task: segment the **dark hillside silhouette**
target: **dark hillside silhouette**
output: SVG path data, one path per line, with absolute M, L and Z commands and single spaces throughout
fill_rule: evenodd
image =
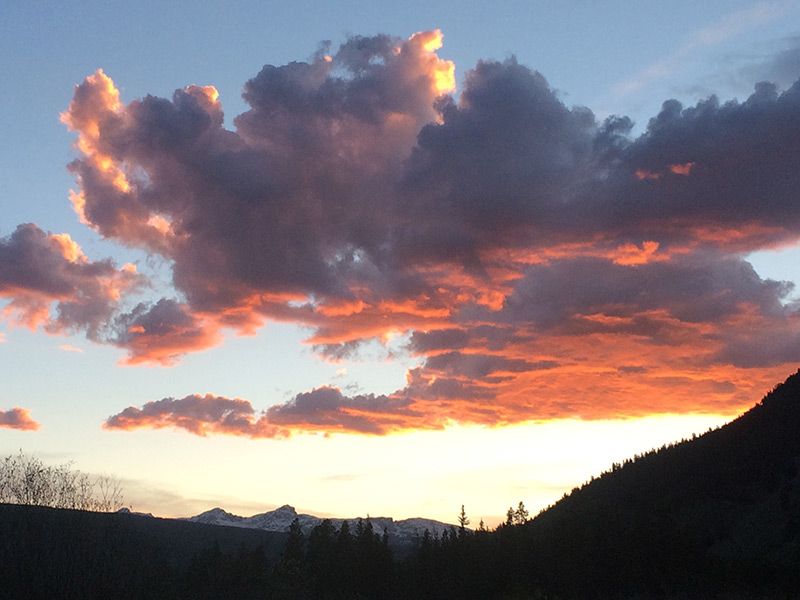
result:
M 689 440 L 654 450 L 623 462 L 570 494 L 525 525 L 504 524 L 492 533 L 477 532 L 456 544 L 423 544 L 415 563 L 408 563 L 408 583 L 418 598 L 660 598 L 796 598 L 800 589 L 800 372 L 774 388 L 761 402 L 730 424 Z
M 573 493 L 530 523 L 525 532 L 537 580 L 562 585 L 569 595 L 589 597 L 604 589 L 609 594 L 635 594 L 687 593 L 697 597 L 727 588 L 741 593 L 774 592 L 778 598 L 781 593 L 800 590 L 800 372 L 788 378 L 748 412 L 727 425 L 691 440 L 653 451 L 625 462 Z
M 261 557 L 262 572 L 267 564 L 276 562 L 285 545 L 286 534 L 201 524 L 122 513 L 102 513 L 20 505 L 0 504 L 0 597 L 5 599 L 28 598 L 56 599 L 61 598 L 148 598 L 205 597 L 197 594 L 182 594 L 187 587 L 185 573 L 197 574 L 197 568 L 216 558 L 201 578 L 204 584 L 215 578 L 224 577 L 226 564 L 220 556 L 237 556 L 252 562 Z

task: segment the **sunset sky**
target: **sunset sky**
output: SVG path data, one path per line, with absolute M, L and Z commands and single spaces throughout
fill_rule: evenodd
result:
M 729 421 L 800 367 L 800 82 L 800 2 L 521 2 L 496 3 L 266 2 L 145 2 L 15 3 L 0 14 L 0 182 L 0 450 L 4 456 L 23 450 L 53 464 L 71 460 L 80 471 L 118 475 L 133 510 L 183 517 L 218 506 L 246 516 L 288 503 L 313 515 L 454 518 L 463 503 L 470 518 L 493 524 L 521 500 L 534 513 L 618 460 Z

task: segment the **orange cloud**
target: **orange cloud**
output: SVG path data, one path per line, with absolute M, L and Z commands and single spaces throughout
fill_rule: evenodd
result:
M 661 178 L 663 174 L 656 172 L 652 172 L 647 170 L 641 169 L 637 169 L 635 172 L 636 177 L 640 180 L 656 180 Z
M 681 164 L 669 164 L 664 171 L 652 171 L 645 169 L 637 169 L 635 172 L 636 177 L 640 180 L 658 180 L 667 173 L 684 176 L 688 176 L 696 165 L 695 161 Z
M 0 410 L 0 428 L 13 429 L 23 431 L 37 431 L 42 425 L 34 420 L 30 417 L 30 412 L 26 409 L 15 407 L 8 411 L 4 411 Z
M 62 350 L 70 352 L 83 353 L 84 351 L 80 348 L 71 345 L 65 344 L 58 347 Z
M 26 327 L 32 332 L 45 325 L 50 321 L 50 314 L 51 304 L 59 298 L 50 297 L 33 292 L 21 287 L 12 287 L 7 285 L 0 289 L 0 297 L 12 299 L 0 312 L 0 316 L 9 323 L 10 327 L 19 326 Z
M 69 235 L 65 233 L 66 234 L 51 234 L 49 237 L 55 246 L 57 246 L 64 258 L 70 262 L 86 261 L 87 259 L 76 242 L 71 239 Z
M 612 260 L 617 264 L 626 265 L 634 265 L 645 264 L 653 260 L 668 260 L 668 255 L 656 256 L 655 254 L 659 247 L 659 243 L 654 241 L 645 241 L 640 248 L 632 244 L 626 244 L 617 248 L 618 256 Z
M 125 365 L 155 364 L 165 366 L 173 365 L 186 353 L 202 350 L 218 345 L 222 338 L 219 325 L 214 320 L 191 314 L 181 304 L 173 300 L 163 299 L 152 306 L 140 305 L 131 312 L 117 317 L 118 335 L 114 342 L 128 351 L 128 356 L 120 362 Z
M 695 162 L 689 162 L 682 164 L 677 164 L 669 165 L 669 169 L 672 173 L 685 176 L 688 176 L 691 172 L 695 165 Z
M 101 176 L 122 193 L 130 191 L 130 185 L 123 170 L 118 167 L 105 148 L 101 138 L 101 127 L 106 121 L 120 118 L 123 108 L 118 91 L 113 81 L 99 68 L 96 73 L 88 77 L 82 86 L 76 86 L 76 98 L 70 105 L 69 110 L 61 114 L 60 119 L 71 130 L 81 133 L 75 145 L 91 162 Z M 73 202 L 77 209 L 80 202 Z
M 437 94 L 445 94 L 454 91 L 456 87 L 455 76 L 455 65 L 452 61 L 439 59 L 434 53 L 443 46 L 443 33 L 438 29 L 433 31 L 419 32 L 411 36 L 408 41 L 412 44 L 420 44 L 424 51 L 430 54 L 424 58 L 424 63 L 432 77 L 434 89 Z

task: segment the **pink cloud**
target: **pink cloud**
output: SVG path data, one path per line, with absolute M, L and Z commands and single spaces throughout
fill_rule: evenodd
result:
M 102 330 L 117 310 L 121 296 L 142 286 L 145 281 L 129 263 L 118 269 L 111 260 L 91 261 L 85 257 L 77 244 L 66 234 L 48 234 L 34 224 L 19 225 L 10 236 L 0 239 L 0 297 L 11 301 L 0 313 L 12 325 L 25 326 L 33 330 L 40 326 L 52 333 L 83 331 L 92 339 L 101 339 Z
M 71 352 L 84 353 L 83 349 L 70 345 L 67 344 L 59 346 L 60 349 L 66 351 Z
M 249 402 L 241 399 L 229 399 L 208 394 L 204 396 L 192 395 L 181 399 L 167 398 L 158 401 L 146 403 L 141 409 L 131 406 L 111 417 L 104 423 L 103 428 L 111 430 L 130 430 L 142 428 L 160 429 L 165 428 L 182 429 L 199 436 L 207 436 L 211 434 L 237 435 L 256 438 L 281 436 L 281 432 L 276 428 L 270 426 L 255 416 L 255 412 Z
M 0 428 L 14 429 L 22 431 L 37 431 L 41 426 L 41 424 L 33 420 L 30 416 L 29 410 L 17 407 L 15 407 L 8 411 L 0 410 Z

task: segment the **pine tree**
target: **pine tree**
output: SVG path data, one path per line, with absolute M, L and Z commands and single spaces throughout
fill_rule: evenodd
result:
M 518 507 L 514 512 L 514 517 L 513 519 L 515 524 L 521 525 L 527 522 L 529 518 L 529 511 L 525 508 L 524 503 L 520 500 Z
M 460 512 L 458 516 L 458 521 L 460 529 L 460 535 L 463 536 L 466 532 L 466 528 L 470 523 L 470 519 L 466 516 L 464 504 L 462 504 Z

